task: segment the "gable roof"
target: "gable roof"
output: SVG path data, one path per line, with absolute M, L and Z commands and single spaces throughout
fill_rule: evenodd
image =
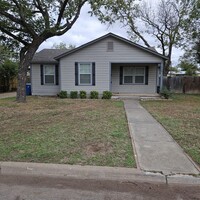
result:
M 109 37 L 112 37 L 116 39 L 124 42 L 140 49 L 147 52 L 159 57 L 160 57 L 166 60 L 169 59 L 165 56 L 164 56 L 156 51 L 155 50 L 155 49 L 144 47 L 133 42 L 129 40 L 117 35 L 112 33 L 109 33 L 105 35 L 89 42 L 80 46 L 76 48 L 63 53 L 59 55 L 54 57 L 55 60 L 58 60 L 73 53 L 78 51 L 93 44 L 102 40 Z
M 55 57 L 60 55 L 69 51 L 68 49 L 44 49 L 34 55 L 33 59 L 32 59 L 31 63 L 35 64 L 39 64 L 43 63 L 48 64 L 55 64 L 59 62 L 53 58 L 55 58 Z

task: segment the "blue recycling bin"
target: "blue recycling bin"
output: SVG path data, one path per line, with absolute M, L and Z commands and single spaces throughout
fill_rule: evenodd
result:
M 26 85 L 26 94 L 27 96 L 31 95 L 31 85 L 32 84 L 28 83 Z

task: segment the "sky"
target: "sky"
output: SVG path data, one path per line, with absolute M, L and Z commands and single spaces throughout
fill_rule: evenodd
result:
M 59 36 L 53 37 L 47 40 L 39 47 L 38 51 L 39 51 L 45 48 L 50 48 L 52 47 L 54 43 L 58 44 L 61 42 L 63 42 L 69 45 L 70 44 L 74 45 L 77 47 L 88 42 L 104 35 L 110 32 L 123 37 L 127 39 L 130 39 L 127 33 L 127 28 L 122 26 L 123 25 L 118 22 L 110 26 L 101 23 L 95 16 L 91 17 L 88 13 L 89 7 L 90 6 L 86 5 L 82 8 L 80 16 L 78 19 L 69 31 L 65 34 L 61 36 Z M 174 65 L 178 64 L 178 60 L 180 56 L 184 53 L 180 50 L 176 49 L 175 48 L 172 54 L 172 64 Z M 146 35 L 146 37 L 152 47 L 157 45 L 150 35 Z M 138 42 L 140 43 L 139 44 L 144 46 L 143 43 Z M 156 50 L 159 52 L 159 49 Z

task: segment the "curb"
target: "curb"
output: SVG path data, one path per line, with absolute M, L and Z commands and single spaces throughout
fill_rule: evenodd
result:
M 66 178 L 82 179 L 99 180 L 105 180 L 127 182 L 141 182 L 150 183 L 169 184 L 167 185 L 174 184 L 195 185 L 200 186 L 200 177 L 196 177 L 188 175 L 173 175 L 167 176 L 159 173 L 155 173 L 143 172 L 137 169 L 131 168 L 106 167 L 92 166 L 67 165 L 61 164 L 50 164 L 36 163 L 14 162 L 0 162 L 0 175 L 19 175 L 26 176 L 24 175 L 37 176 L 44 176 Z

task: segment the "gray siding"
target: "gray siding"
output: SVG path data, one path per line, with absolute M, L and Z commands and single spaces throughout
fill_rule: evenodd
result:
M 61 90 L 71 91 L 74 90 L 78 91 L 83 90 L 89 92 L 92 90 L 96 90 L 100 93 L 105 90 L 110 90 L 114 92 L 118 92 L 145 93 L 156 93 L 156 67 L 149 68 L 149 86 L 139 85 L 131 85 L 133 86 L 124 85 L 120 86 L 117 78 L 119 78 L 118 72 L 118 68 L 112 68 L 114 77 L 113 83 L 111 88 L 111 63 L 161 63 L 162 61 L 161 57 L 156 56 L 144 51 L 118 40 L 111 37 L 112 38 L 107 38 L 83 49 L 65 57 L 60 59 Z M 96 66 L 96 86 L 75 86 L 75 62 L 95 62 Z M 107 42 L 113 42 L 114 46 L 114 52 L 107 51 Z
M 57 92 L 58 94 L 60 90 L 60 86 L 58 85 L 41 85 L 41 81 L 40 66 L 39 64 L 32 64 L 31 69 L 31 83 L 32 91 L 32 95 L 45 95 L 52 96 L 57 95 Z
M 120 66 L 122 65 L 114 65 L 112 68 L 112 87 L 111 91 L 114 93 L 120 93 L 125 94 L 129 93 L 136 94 L 152 94 L 157 92 L 157 80 L 156 82 L 157 76 L 157 66 L 155 65 L 149 65 L 149 72 L 148 81 L 148 85 L 121 85 L 119 84 L 120 70 Z

